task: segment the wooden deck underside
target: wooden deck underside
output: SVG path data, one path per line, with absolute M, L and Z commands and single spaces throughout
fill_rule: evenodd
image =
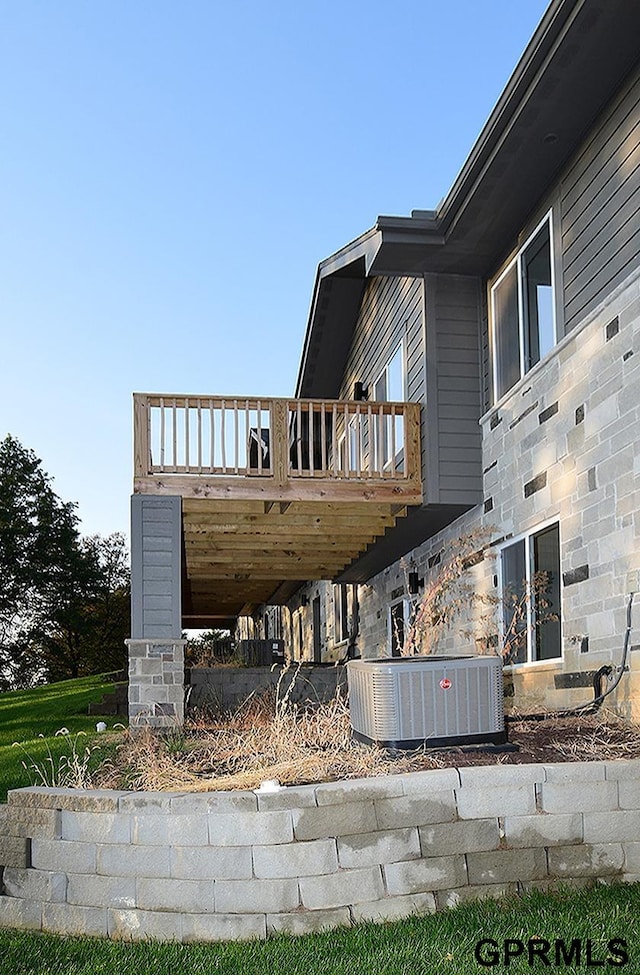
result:
M 261 602 L 284 603 L 304 580 L 335 578 L 356 557 L 406 513 L 406 506 L 391 503 L 298 501 L 287 504 L 272 504 L 257 500 L 238 501 L 183 498 L 184 575 L 183 580 L 183 613 L 185 626 L 215 626 L 248 612 Z

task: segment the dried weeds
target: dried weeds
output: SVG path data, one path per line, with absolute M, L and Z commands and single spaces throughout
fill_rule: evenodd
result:
M 274 779 L 287 786 L 392 774 L 443 767 L 501 763 L 568 762 L 640 757 L 640 728 L 609 713 L 512 723 L 509 729 L 509 741 L 518 747 L 517 751 L 498 752 L 479 749 L 455 748 L 392 753 L 388 750 L 360 744 L 352 739 L 348 707 L 344 697 L 338 696 L 328 703 L 302 706 L 278 698 L 278 693 L 250 697 L 234 714 L 201 714 L 191 717 L 184 726 L 160 734 L 147 731 L 129 732 L 110 758 L 93 774 L 93 786 L 145 791 L 201 791 L 255 789 L 264 781 Z

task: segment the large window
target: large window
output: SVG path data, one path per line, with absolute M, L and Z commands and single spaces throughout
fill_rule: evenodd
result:
M 506 664 L 520 664 L 561 658 L 561 614 L 559 529 L 557 524 L 553 524 L 503 547 L 500 553 L 502 605 L 502 638 Z
M 374 469 L 378 470 L 389 467 L 398 462 L 404 446 L 403 439 L 403 423 L 401 417 L 382 416 L 374 416 L 374 435 L 373 439 L 374 457 Z M 389 359 L 383 371 L 374 385 L 373 398 L 375 402 L 404 402 L 406 398 L 404 343 L 400 342 Z
M 552 348 L 556 341 L 552 233 L 552 221 L 549 213 L 502 272 L 491 289 L 492 343 L 495 399 L 499 399 Z

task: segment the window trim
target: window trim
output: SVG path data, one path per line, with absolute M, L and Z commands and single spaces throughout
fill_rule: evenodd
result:
M 519 382 L 555 348 L 560 340 L 559 329 L 558 300 L 556 265 L 556 251 L 554 209 L 552 205 L 507 261 L 489 282 L 489 301 L 491 373 L 492 383 L 492 398 L 494 407 L 502 398 L 511 394 Z M 536 363 L 527 366 L 525 332 L 526 318 L 524 306 L 525 298 L 523 283 L 523 257 L 529 246 L 545 224 L 548 224 L 549 234 L 551 288 L 551 303 L 553 342 L 552 348 L 540 356 Z M 517 269 L 517 286 L 519 361 L 520 377 L 508 390 L 498 394 L 499 386 L 495 302 L 496 290 L 515 265 Z
M 532 609 L 529 603 L 527 607 L 527 660 L 520 662 L 505 663 L 504 670 L 508 672 L 525 668 L 555 668 L 564 663 L 564 615 L 562 611 L 563 593 L 561 558 L 562 544 L 560 519 L 556 516 L 542 522 L 533 528 L 512 536 L 495 548 L 498 557 L 497 574 L 500 611 L 498 625 L 499 644 L 501 652 L 504 633 L 503 590 L 502 552 L 511 547 L 525 540 L 525 563 L 527 574 L 527 582 L 529 582 L 532 565 L 532 552 L 531 547 L 534 537 L 551 527 L 557 526 L 559 555 L 558 568 L 560 603 L 560 610 L 559 656 L 540 660 L 532 659 L 532 648 L 535 635 L 535 626 L 532 620 Z

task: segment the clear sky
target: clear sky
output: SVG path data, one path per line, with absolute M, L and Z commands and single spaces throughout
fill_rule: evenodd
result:
M 202 0 L 0 0 L 0 438 L 9 432 L 38 454 L 62 499 L 77 501 L 83 533 L 128 531 L 132 470 L 131 397 L 132 391 L 285 396 L 293 392 L 317 263 L 372 226 L 378 214 L 408 215 L 413 208 L 434 208 L 450 187 L 548 4 L 542 0 Z

